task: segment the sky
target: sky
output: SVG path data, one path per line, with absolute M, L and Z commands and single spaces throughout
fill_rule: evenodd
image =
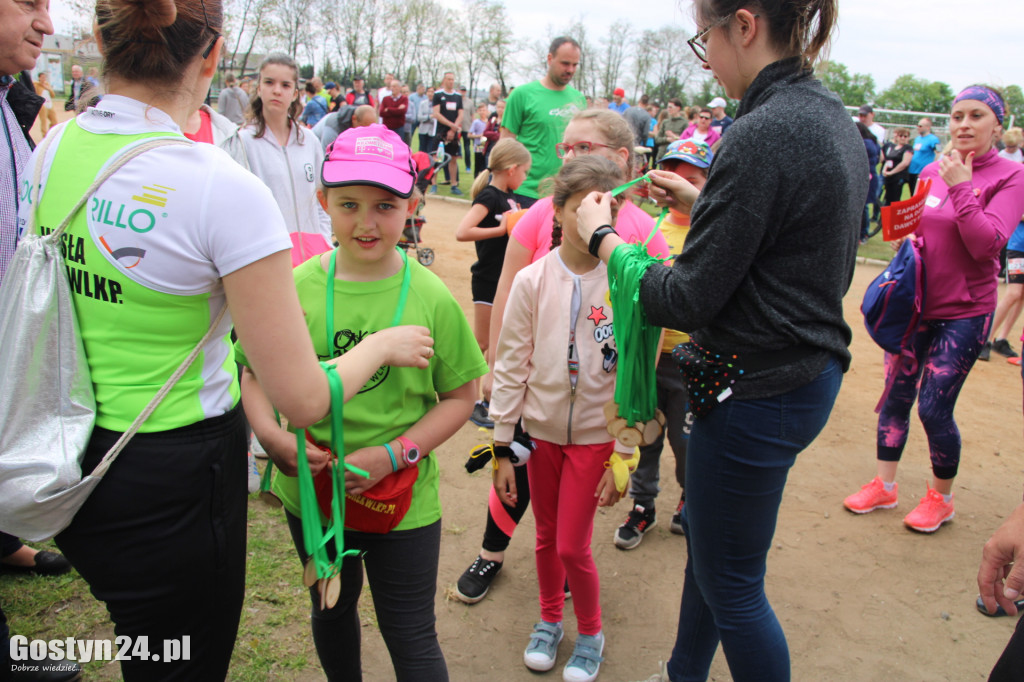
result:
M 983 82 L 999 86 L 1024 83 L 1024 39 L 1021 31 L 1020 0 L 993 0 L 977 4 L 956 0 L 841 0 L 840 5 L 839 29 L 833 40 L 830 58 L 846 65 L 850 72 L 872 75 L 879 93 L 905 72 L 929 80 L 946 82 L 956 91 L 972 83 Z M 542 37 L 541 27 L 552 26 L 556 31 L 579 17 L 588 28 L 589 38 L 596 43 L 614 21 L 624 18 L 639 29 L 655 29 L 668 24 L 680 25 L 690 34 L 694 28 L 689 0 L 657 0 L 633 3 L 619 0 L 505 0 L 517 35 Z M 448 7 L 461 6 L 460 0 L 442 0 Z M 640 12 L 625 11 L 630 6 L 639 8 Z M 684 43 L 679 49 L 689 49 Z
M 952 0 L 841 0 L 839 29 L 833 40 L 830 59 L 845 64 L 850 72 L 872 75 L 879 93 L 904 72 L 933 81 L 944 81 L 956 91 L 971 83 L 983 82 L 998 86 L 1013 84 L 1024 85 L 1024 45 L 1019 18 L 1020 0 L 990 0 L 983 4 Z M 618 0 L 504 0 L 516 35 L 532 40 L 546 38 L 549 25 L 555 34 L 578 18 L 588 28 L 589 38 L 596 45 L 614 21 L 625 18 L 637 29 L 655 29 L 671 23 L 693 33 L 690 0 L 656 0 L 634 3 Z M 70 16 L 62 0 L 54 0 L 51 7 L 58 33 L 70 30 Z M 441 0 L 442 4 L 456 9 L 462 6 L 461 0 Z M 631 6 L 639 8 L 639 13 L 626 11 Z M 684 43 L 678 49 L 689 49 Z

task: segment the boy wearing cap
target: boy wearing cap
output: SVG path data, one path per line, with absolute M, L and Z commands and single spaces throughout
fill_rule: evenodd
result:
M 733 119 L 725 113 L 726 101 L 723 97 L 715 97 L 708 103 L 707 108 L 712 111 L 712 118 L 711 127 L 717 129 L 720 135 L 724 135 L 729 126 L 733 123 Z
M 315 351 L 322 361 L 340 356 L 377 331 L 394 325 L 418 325 L 431 329 L 436 340 L 427 368 L 383 367 L 343 408 L 345 461 L 370 473 L 368 479 L 346 474 L 346 510 L 375 501 L 375 490 L 406 496 L 407 510 L 387 532 L 355 526 L 353 513 L 346 513 L 344 545 L 361 553 L 343 561 L 340 596 L 335 607 L 322 609 L 318 589 L 311 587 L 313 639 L 327 679 L 361 679 L 359 604 L 365 567 L 380 630 L 389 651 L 397 679 L 448 680 L 448 673 L 436 634 L 434 609 L 441 530 L 438 460 L 430 452 L 452 436 L 470 416 L 477 394 L 477 381 L 488 369 L 462 310 L 440 279 L 396 247 L 407 218 L 415 211 L 415 168 L 409 149 L 394 132 L 379 124 L 345 130 L 327 151 L 320 173 L 323 188 L 317 195 L 330 219 L 338 247 L 295 268 L 296 288 Z M 280 427 L 255 375 L 245 372 L 242 389 L 244 405 L 254 431 L 281 470 L 272 487 L 284 505 L 286 519 L 301 560 L 306 559 L 296 474 L 296 436 Z M 307 429 L 307 450 L 314 475 L 325 468 L 331 429 L 329 417 Z M 239 361 L 246 364 L 244 350 L 236 345 Z
M 685 464 L 688 439 L 693 417 L 688 408 L 688 394 L 672 352 L 677 345 L 689 341 L 689 335 L 665 328 L 662 349 L 656 371 L 657 406 L 664 412 L 669 424 L 683 424 L 683 429 L 676 428 L 667 430 L 669 443 L 675 458 L 675 477 L 683 493 L 671 519 L 670 528 L 672 533 L 683 534 L 681 515 L 685 502 Z M 640 544 L 645 533 L 656 525 L 655 501 L 659 492 L 659 468 L 665 435 L 664 431 L 653 443 L 640 447 L 640 461 L 631 477 L 630 494 L 635 503 L 626 520 L 615 532 L 614 543 L 618 548 L 626 550 L 635 548 Z M 714 154 L 706 143 L 690 139 L 673 142 L 657 162 L 661 170 L 675 173 L 699 189 L 703 188 Z M 689 228 L 689 215 L 670 209 L 669 213 L 660 223 L 659 228 L 668 243 L 670 254 L 674 257 L 682 253 Z M 671 267 L 673 261 L 669 260 L 666 265 Z

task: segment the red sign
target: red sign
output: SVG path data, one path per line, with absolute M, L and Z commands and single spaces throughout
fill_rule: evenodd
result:
M 931 178 L 919 182 L 916 193 L 909 199 L 893 203 L 881 209 L 881 218 L 883 237 L 883 241 L 893 241 L 901 239 L 914 232 L 919 225 L 932 184 Z

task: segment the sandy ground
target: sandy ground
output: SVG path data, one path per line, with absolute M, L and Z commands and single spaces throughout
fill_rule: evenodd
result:
M 956 489 L 957 518 L 932 536 L 908 532 L 901 520 L 923 494 L 930 471 L 924 434 L 915 420 L 900 474 L 903 500 L 900 508 L 858 517 L 843 510 L 841 499 L 874 476 L 874 407 L 882 389 L 881 353 L 863 330 L 858 307 L 863 291 L 880 267 L 860 265 L 846 302 L 846 316 L 854 330 L 853 362 L 826 430 L 798 459 L 789 480 L 768 565 L 767 592 L 789 638 L 795 680 L 984 680 L 1013 630 L 1012 620 L 987 618 L 975 611 L 976 575 L 981 546 L 1021 496 L 1021 373 L 998 357 L 973 369 L 956 410 L 965 452 Z M 469 448 L 483 436 L 469 423 L 439 453 L 443 463 L 441 494 L 445 512 L 437 603 L 438 628 L 453 680 L 536 680 L 521 662 L 522 651 L 539 612 L 533 557 L 533 517 L 528 512 L 507 553 L 504 568 L 486 599 L 470 607 L 448 597 L 455 582 L 479 549 L 484 526 L 489 478 L 486 471 L 469 476 L 462 467 Z M 685 557 L 684 538 L 670 534 L 667 521 L 679 497 L 670 450 L 662 460 L 663 491 L 658 501 L 659 524 L 636 549 L 626 552 L 613 547 L 612 536 L 628 511 L 628 501 L 597 513 L 593 549 L 602 580 L 602 605 L 607 644 L 600 680 L 645 680 L 670 653 L 675 634 Z M 445 281 L 470 316 L 469 267 L 475 258 L 472 246 L 455 242 L 452 235 L 466 205 L 430 199 L 423 239 L 438 255 L 431 269 Z M 394 679 L 378 634 L 365 631 L 364 661 L 367 680 Z M 553 679 L 567 659 L 575 636 L 574 617 L 566 610 L 566 633 Z M 712 680 L 731 680 L 721 651 L 712 666 Z
M 768 566 L 767 592 L 788 636 L 795 680 L 952 680 L 984 680 L 1013 630 L 1012 620 L 986 618 L 975 611 L 976 575 L 981 546 L 1021 497 L 1021 374 L 998 356 L 974 369 L 965 386 L 956 412 L 963 436 L 963 461 L 956 487 L 957 518 L 932 536 L 906 531 L 901 519 L 924 493 L 929 471 L 926 438 L 915 420 L 901 470 L 902 502 L 900 508 L 858 517 L 843 510 L 841 500 L 874 476 L 875 405 L 882 389 L 882 355 L 863 330 L 858 307 L 863 291 L 880 267 L 860 265 L 846 302 L 846 316 L 854 330 L 853 362 L 826 430 L 799 458 L 791 473 Z M 470 607 L 448 597 L 458 578 L 480 548 L 490 479 L 486 470 L 469 476 L 462 467 L 470 448 L 485 436 L 469 423 L 437 453 L 442 461 L 441 496 L 445 511 L 437 602 L 438 629 L 452 680 L 533 680 L 539 677 L 522 666 L 522 651 L 539 612 L 534 574 L 532 513 L 527 514 L 506 555 L 505 567 L 485 600 Z M 662 460 L 663 493 L 658 501 L 659 524 L 634 551 L 624 552 L 612 546 L 613 533 L 628 511 L 628 501 L 597 513 L 593 547 L 602 582 L 602 605 L 607 644 L 600 679 L 612 682 L 646 679 L 670 653 L 675 634 L 685 557 L 684 539 L 669 533 L 667 521 L 679 497 L 670 450 Z M 470 317 L 469 268 L 475 257 L 472 245 L 456 243 L 452 235 L 468 204 L 430 199 L 423 242 L 437 252 L 432 268 L 448 285 Z M 376 682 L 395 679 L 379 633 L 367 627 L 363 635 L 365 679 Z M 576 636 L 571 606 L 566 613 L 566 634 L 555 670 L 546 677 L 557 680 Z M 731 679 L 721 651 L 712 666 L 712 680 Z M 323 679 L 317 671 L 308 670 L 296 679 Z

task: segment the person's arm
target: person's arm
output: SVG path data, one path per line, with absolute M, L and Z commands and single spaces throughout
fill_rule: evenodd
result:
M 274 409 L 252 371 L 245 366 L 241 379 L 241 395 L 246 417 L 254 433 L 270 458 L 282 473 L 289 476 L 297 476 L 297 444 L 295 435 L 280 426 Z M 306 450 L 311 472 L 314 476 L 328 463 L 328 454 L 306 437 Z
M 503 236 L 506 231 L 502 225 L 491 227 L 481 227 L 480 222 L 486 218 L 489 212 L 488 207 L 483 204 L 473 204 L 460 223 L 456 230 L 455 235 L 456 240 L 460 242 L 478 241 Z
M 774 187 L 776 170 L 769 164 L 755 168 L 741 160 L 741 152 L 728 153 L 724 146 L 716 160 L 719 172 L 714 194 L 702 201 L 700 214 L 695 217 L 682 254 L 676 257 L 673 268 L 649 268 L 644 275 L 640 287 L 641 300 L 645 302 L 657 300 L 658 305 L 646 304 L 647 313 L 651 324 L 676 329 L 698 329 L 707 325 L 727 303 L 748 273 L 757 256 L 769 224 L 767 214 L 759 208 L 764 198 L 750 190 L 757 180 L 764 187 Z M 586 196 L 577 212 L 579 236 L 587 243 L 597 227 L 610 223 L 610 195 L 595 193 Z M 668 187 L 676 203 L 687 210 L 698 195 L 696 188 L 673 174 L 654 170 L 652 188 Z M 607 263 L 613 250 L 623 241 L 614 234 L 603 238 L 598 256 Z M 703 189 L 705 196 L 710 190 L 710 184 Z M 743 141 L 737 140 L 741 149 Z
M 451 391 L 438 393 L 439 402 L 402 435 L 417 445 L 423 454 L 429 453 L 453 436 L 471 416 L 478 393 L 478 381 L 474 379 Z M 346 462 L 367 471 L 371 477 L 364 478 L 349 471 L 345 471 L 345 485 L 347 494 L 360 494 L 371 488 L 386 476 L 393 472 L 390 456 L 383 444 L 359 449 L 345 456 Z M 402 444 L 394 438 L 390 443 L 400 469 L 405 467 Z
M 493 437 L 496 445 L 509 445 L 513 438 L 515 425 L 520 419 L 526 392 L 526 383 L 529 376 L 529 359 L 534 354 L 533 329 L 535 312 L 533 308 L 533 282 L 523 277 L 516 277 L 509 293 L 503 323 L 496 343 L 491 343 L 496 347 L 494 369 L 494 384 L 489 411 L 494 423 Z
M 500 139 L 505 139 L 507 138 L 512 139 L 516 139 L 516 134 L 512 132 L 507 128 L 501 125 L 500 130 Z
M 903 152 L 901 162 L 889 171 L 889 175 L 894 175 L 899 173 L 908 168 L 913 158 L 913 154 L 911 150 L 908 149 Z
M 953 204 L 956 215 L 956 226 L 962 241 L 969 254 L 977 261 L 986 261 L 996 257 L 1016 227 L 1024 208 L 1024 172 L 1016 172 L 1001 182 L 998 190 L 983 207 L 972 186 L 974 152 L 969 153 L 964 160 L 957 151 L 940 159 L 938 172 L 941 178 L 949 187 L 949 197 Z
M 237 335 L 245 350 L 249 363 L 271 403 L 297 428 L 303 428 L 323 418 L 330 409 L 330 397 L 326 376 L 318 364 L 295 289 L 289 251 L 280 251 L 225 275 L 222 280 Z M 344 383 L 346 400 L 356 393 L 383 364 L 427 368 L 433 342 L 426 327 L 394 327 L 377 333 L 383 335 L 369 343 L 361 343 L 340 358 L 333 360 Z
M 995 614 L 997 605 L 1001 606 L 1010 616 L 1015 616 L 1018 612 L 1015 603 L 1024 589 L 1024 503 L 1017 506 L 1011 514 L 984 545 L 977 581 L 981 598 L 989 614 Z
M 500 278 L 497 285 L 491 313 L 488 338 L 492 340 L 487 353 L 487 360 L 492 372 L 484 376 L 481 383 L 481 393 L 486 398 L 490 398 L 492 391 L 496 344 L 492 341 L 500 337 L 503 318 L 510 291 L 516 274 L 530 264 L 534 252 L 521 244 L 513 237 L 508 240 Z

